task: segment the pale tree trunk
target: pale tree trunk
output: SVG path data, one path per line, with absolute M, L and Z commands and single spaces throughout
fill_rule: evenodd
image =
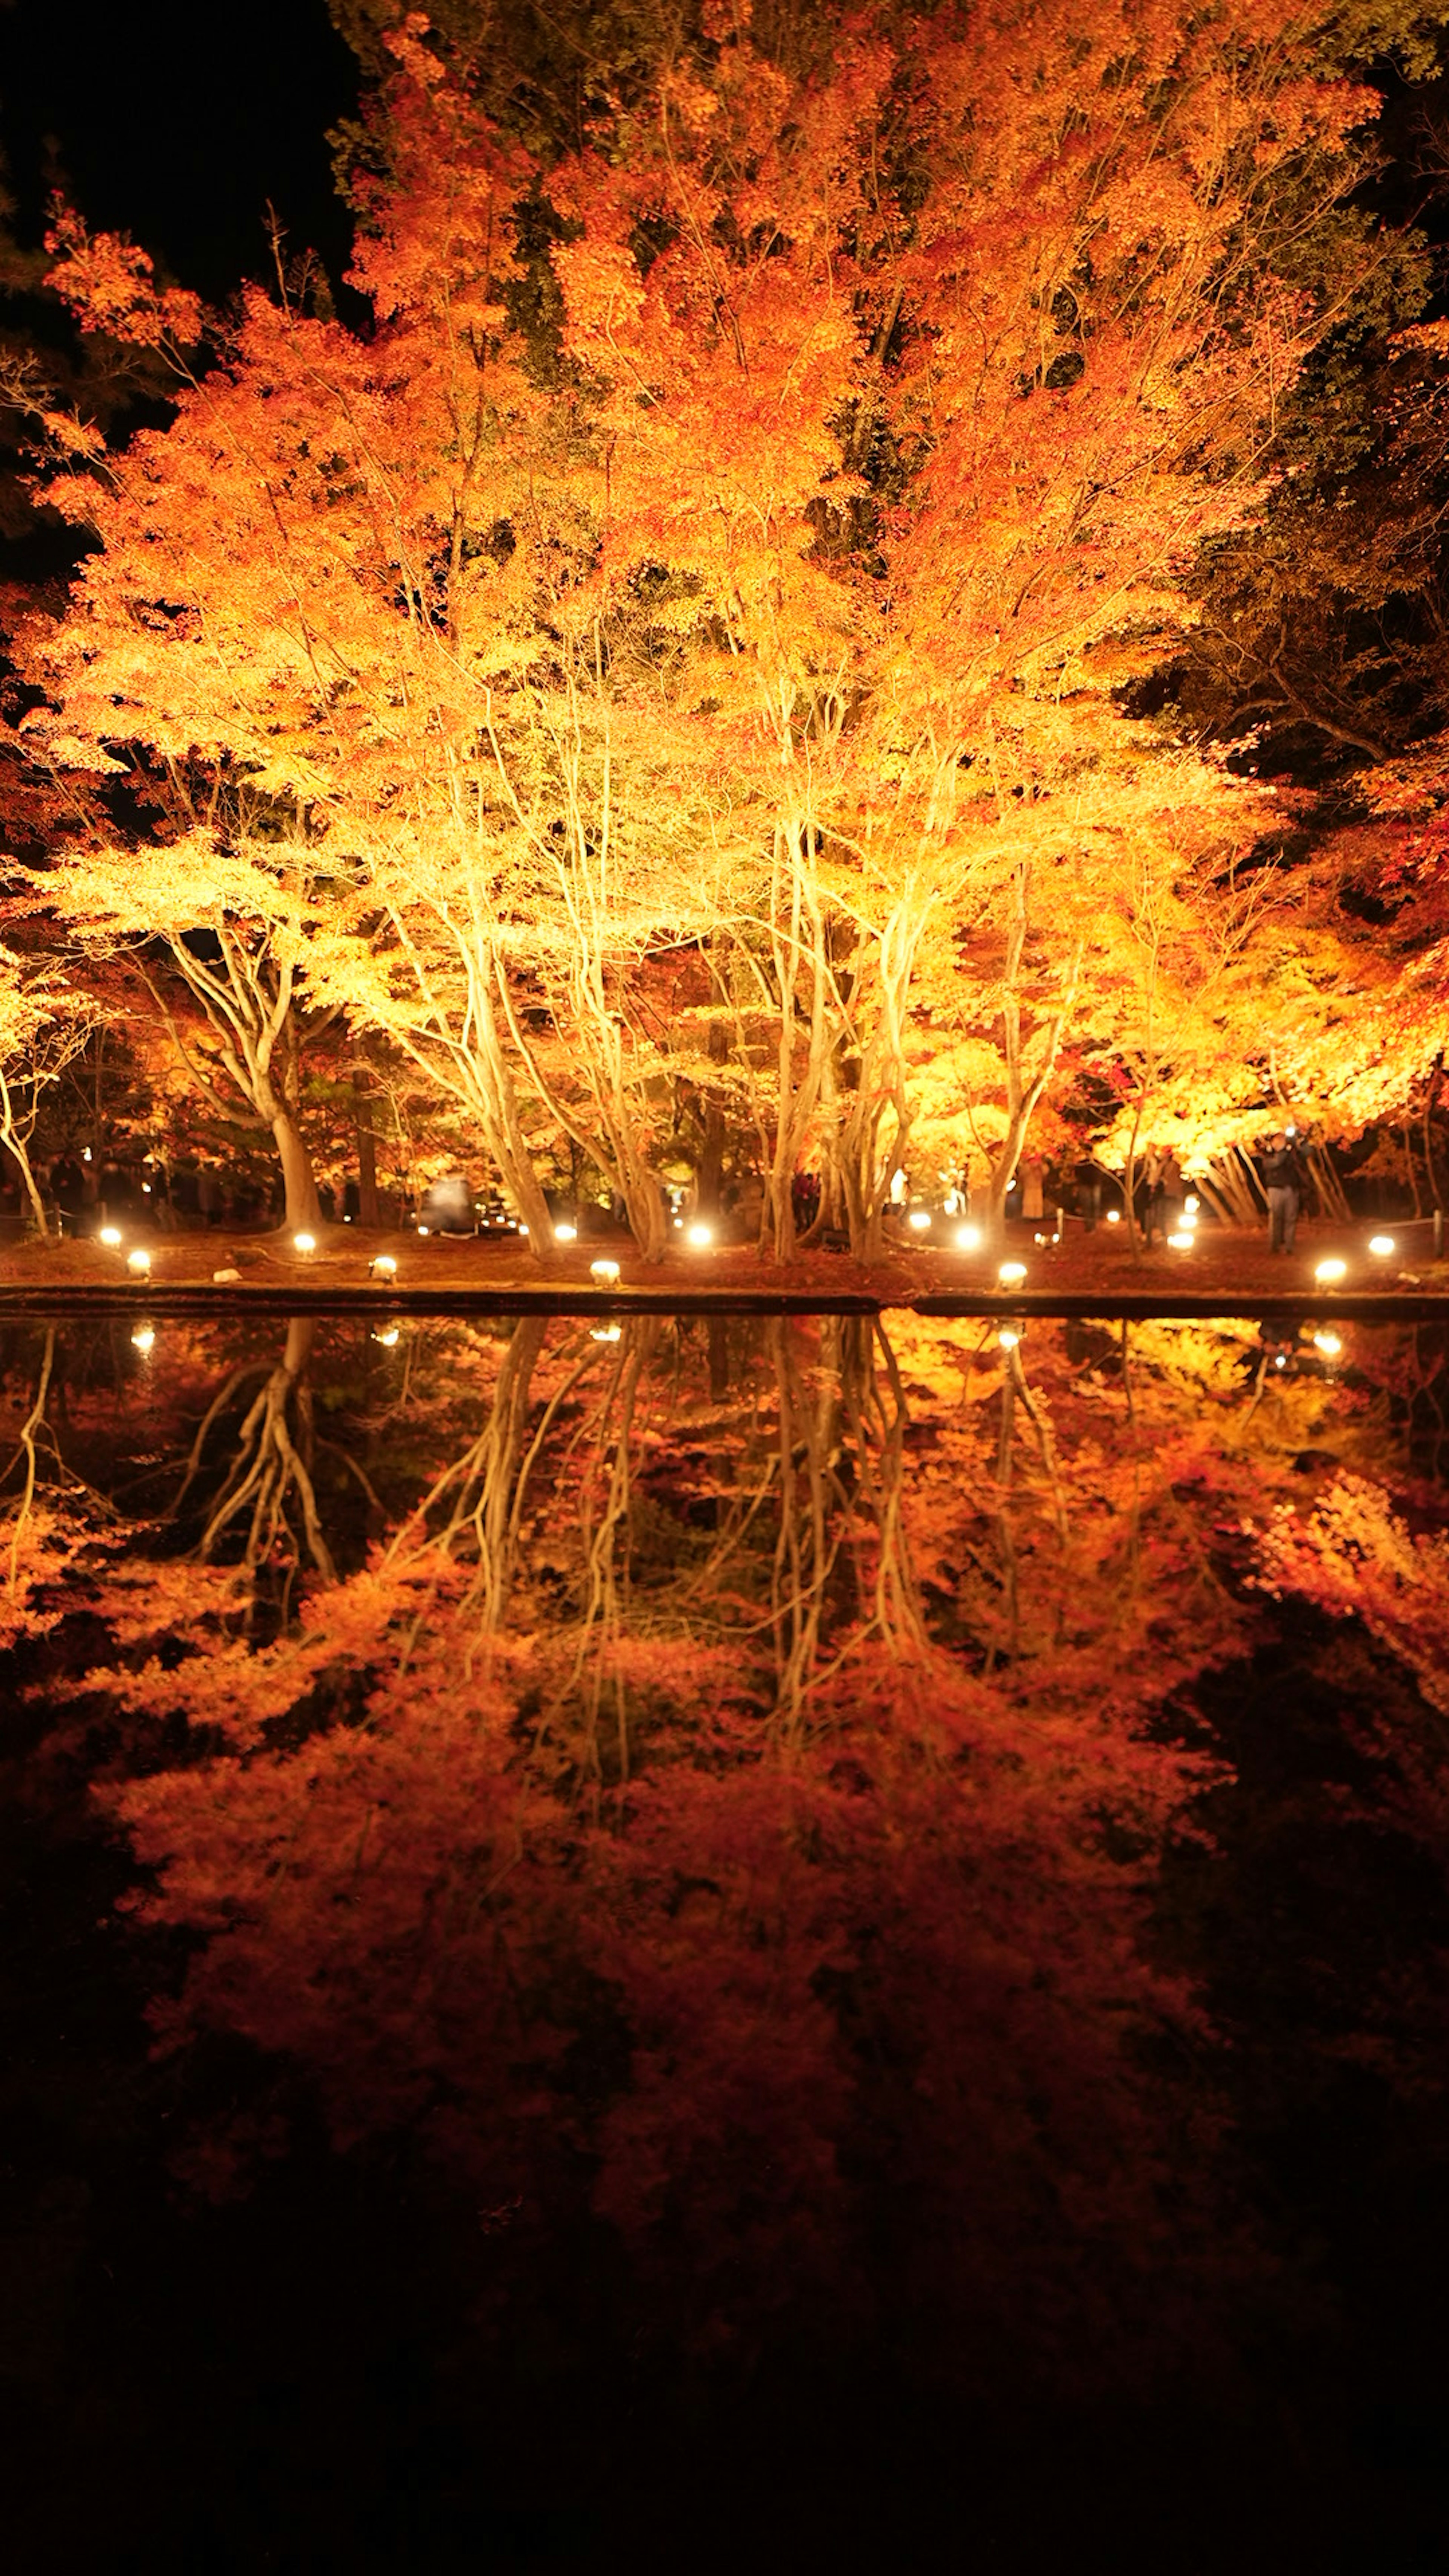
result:
M 874 948 L 873 974 L 879 992 L 874 1027 L 859 1057 L 859 1079 L 834 1146 L 853 1255 L 867 1262 L 881 1257 L 884 1195 L 888 1170 L 903 1162 L 914 1114 L 908 1091 L 905 1051 L 905 1022 L 915 958 L 925 926 L 926 912 L 911 889 L 895 908 Z M 859 947 L 850 1007 L 859 1020 L 866 983 L 863 940 Z M 888 1155 L 881 1142 L 887 1118 L 892 1122 Z
M 816 830 L 804 814 L 794 812 L 776 827 L 771 900 L 771 933 L 778 1017 L 775 1135 L 766 1176 L 767 1209 L 776 1255 L 783 1263 L 793 1257 L 797 1244 L 792 1187 L 794 1176 L 822 1091 L 833 1034 L 829 1006 L 833 982 L 825 926 L 813 873 Z M 797 1000 L 802 1000 L 806 1047 L 804 1066 L 797 1071 Z
M 313 1231 L 322 1222 L 320 1201 L 310 1158 L 297 1125 L 290 1113 L 283 1109 L 271 1120 L 271 1131 L 281 1165 L 285 1194 L 284 1223 L 289 1230 Z
M 1022 866 L 1016 872 L 1004 983 L 1003 1009 L 1003 1053 L 1007 1078 L 1007 1126 L 989 1182 L 988 1210 L 991 1221 L 999 1223 L 1006 1195 L 1024 1147 L 1031 1119 L 1053 1075 L 1060 1044 L 1074 1002 L 1084 943 L 1077 943 L 1062 1002 L 1048 1030 L 1040 1062 L 1034 1074 L 1027 1076 L 1023 1058 L 1019 980 L 1028 929 L 1028 871 Z

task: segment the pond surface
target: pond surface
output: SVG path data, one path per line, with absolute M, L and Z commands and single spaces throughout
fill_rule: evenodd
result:
M 1269 2565 L 1375 2545 L 1381 2563 L 1438 2565 L 1443 2486 L 1449 1655 L 1445 1332 L 1433 1326 L 948 1319 L 788 1318 L 42 1320 L 5 1334 L 3 1881 L 6 2037 L 0 2194 L 0 2363 L 24 2564 L 221 2568 L 687 2562 L 1056 2564 L 1094 2532 L 1130 2563 Z

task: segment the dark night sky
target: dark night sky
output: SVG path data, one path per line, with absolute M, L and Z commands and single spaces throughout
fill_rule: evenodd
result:
M 215 300 L 268 265 L 262 214 L 269 197 L 286 226 L 291 249 L 316 248 L 335 279 L 346 260 L 349 236 L 347 214 L 333 193 L 326 130 L 356 104 L 356 63 L 332 27 L 322 0 L 77 0 L 0 0 L 0 127 L 22 243 L 37 241 L 49 189 L 58 176 L 93 227 L 127 230 L 179 280 Z

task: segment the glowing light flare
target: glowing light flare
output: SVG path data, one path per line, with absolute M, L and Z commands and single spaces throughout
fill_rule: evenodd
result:
M 294 1251 L 303 1256 L 310 1255 L 316 1248 L 316 1237 L 306 1230 L 295 1233 L 292 1239 Z
M 127 1268 L 133 1276 L 139 1278 L 148 1277 L 151 1269 L 151 1256 L 149 1252 L 138 1247 L 128 1255 Z
M 998 1265 L 998 1280 L 1003 1287 L 1018 1286 L 1027 1276 L 1026 1264 L 1018 1261 L 1010 1260 Z
M 398 1345 L 400 1338 L 399 1326 L 392 1325 L 373 1332 L 373 1340 L 382 1347 L 390 1349 Z
M 1314 1346 L 1324 1358 L 1332 1360 L 1340 1356 L 1343 1346 L 1340 1336 L 1330 1330 L 1323 1330 L 1315 1333 L 1313 1337 Z
M 1195 1219 L 1200 1211 L 1200 1199 L 1194 1194 L 1188 1194 L 1184 1202 L 1184 1210 L 1187 1217 Z
M 106 1225 L 100 1229 L 99 1240 L 105 1247 L 113 1249 L 119 1248 L 123 1240 L 121 1230 L 112 1225 Z
M 1347 1275 L 1347 1262 L 1343 1259 L 1335 1256 L 1323 1259 L 1315 1266 L 1314 1275 L 1317 1284 L 1326 1287 L 1336 1285 Z
M 369 1264 L 369 1276 L 375 1280 L 390 1281 L 396 1276 L 397 1262 L 394 1256 L 382 1254 L 373 1257 Z
M 958 1250 L 972 1252 L 980 1249 L 983 1239 L 981 1228 L 973 1224 L 967 1224 L 958 1228 L 954 1238 L 955 1246 Z
M 155 1328 L 149 1324 L 141 1324 L 130 1336 L 132 1347 L 143 1356 L 149 1355 L 154 1347 L 156 1339 Z
M 997 1339 L 999 1347 L 1008 1350 L 1016 1349 L 1020 1344 L 1023 1337 L 1020 1328 L 1004 1325 L 998 1332 Z
M 618 1282 L 620 1275 L 620 1264 L 615 1259 L 598 1259 L 590 1263 L 590 1277 L 601 1286 L 612 1286 Z
M 1105 1223 L 1116 1226 L 1120 1221 L 1120 1210 L 1110 1209 L 1105 1213 Z
M 1378 1258 L 1387 1258 L 1393 1255 L 1397 1248 L 1395 1238 L 1390 1235 L 1379 1233 L 1369 1239 L 1368 1248 L 1370 1254 Z
M 595 1342 L 605 1344 L 617 1343 L 621 1337 L 621 1326 L 616 1323 L 592 1328 L 590 1337 Z
M 686 1231 L 686 1244 L 693 1249 L 707 1249 L 714 1241 L 713 1229 L 705 1223 L 697 1222 L 690 1225 Z
M 932 1222 L 929 1211 L 918 1209 L 910 1212 L 907 1221 L 909 1228 L 914 1232 L 923 1233 L 929 1230 Z
M 577 1228 L 573 1223 L 565 1221 L 556 1225 L 554 1229 L 555 1240 L 561 1243 L 573 1243 L 577 1238 Z
M 1176 1251 L 1191 1251 L 1195 1246 L 1195 1235 L 1189 1228 L 1172 1232 L 1167 1238 L 1168 1245 Z

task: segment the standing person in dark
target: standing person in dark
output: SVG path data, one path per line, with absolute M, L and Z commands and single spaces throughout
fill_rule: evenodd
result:
M 1292 1253 L 1305 1174 L 1302 1160 L 1296 1147 L 1284 1133 L 1278 1132 L 1269 1138 L 1266 1150 L 1260 1160 L 1259 1171 L 1268 1206 L 1270 1252 Z

